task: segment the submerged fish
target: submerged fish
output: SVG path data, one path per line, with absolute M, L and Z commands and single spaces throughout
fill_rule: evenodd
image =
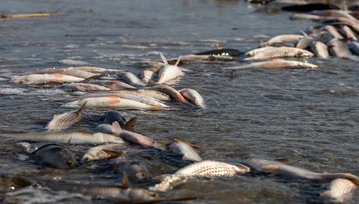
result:
M 158 76 L 159 74 L 159 80 L 158 78 L 157 84 L 165 83 L 171 80 L 184 75 L 184 74 L 181 69 L 177 66 L 179 63 L 181 59 L 181 57 L 179 57 L 175 65 L 170 65 L 165 57 L 161 52 L 160 55 L 165 65 L 160 70 Z
M 241 164 L 235 165 L 230 164 L 222 162 L 208 160 L 204 160 L 190 165 L 178 170 L 175 174 L 165 177 L 162 182 L 150 188 L 150 190 L 159 191 L 166 191 L 171 189 L 176 186 L 185 182 L 191 177 L 230 177 L 234 176 L 238 174 L 244 174 L 250 171 L 250 168 Z
M 48 144 L 50 145 L 45 145 L 41 147 L 34 152 L 32 154 L 42 163 L 61 169 L 68 169 L 76 167 L 78 164 L 74 154 L 69 150 L 63 146 L 52 144 Z
M 334 202 L 343 202 L 346 200 L 350 199 L 353 194 L 353 192 L 359 187 L 356 185 L 351 181 L 347 179 L 346 179 L 339 178 L 332 181 L 331 182 L 329 186 L 329 190 L 326 191 L 321 193 L 320 195 L 324 197 L 328 197 L 332 199 L 333 199 Z
M 75 132 L 42 132 L 40 133 L 27 133 L 21 134 L 23 133 L 9 134 L 4 134 L 0 135 L 3 136 L 19 140 L 31 141 L 44 142 L 51 142 L 69 144 L 91 144 L 114 143 L 123 143 L 123 140 L 120 138 L 110 134 L 98 133 Z
M 53 119 L 47 124 L 46 129 L 49 131 L 58 131 L 66 129 L 70 127 L 81 120 L 81 115 L 86 105 L 86 101 L 79 109 L 78 111 L 74 112 L 68 112 L 58 115 L 54 115 Z
M 317 65 L 312 64 L 310 63 L 297 61 L 280 59 L 274 59 L 272 60 L 260 62 L 256 62 L 244 65 L 232 67 L 226 67 L 222 69 L 230 69 L 235 70 L 240 69 L 259 68 L 265 68 L 282 69 L 286 68 L 295 69 L 312 68 L 311 69 L 317 68 Z
M 183 160 L 197 161 L 201 161 L 203 160 L 195 150 L 188 144 L 182 141 L 178 140 L 175 141 L 177 142 L 173 142 L 168 148 L 169 151 L 177 154 L 181 155 Z
M 81 159 L 81 163 L 88 163 L 95 160 L 101 160 L 116 157 L 121 156 L 123 153 L 124 145 L 122 144 L 104 144 L 106 145 L 102 145 L 90 148 L 83 156 Z
M 150 180 L 151 179 L 151 175 L 149 171 L 147 166 L 139 161 L 125 161 L 120 158 L 118 160 L 117 158 L 113 165 L 114 171 L 115 173 L 119 174 L 123 174 L 125 171 L 131 181 L 137 182 L 141 182 Z
M 357 185 L 359 185 L 359 178 L 356 176 L 352 174 L 346 173 L 320 173 L 314 172 L 301 168 L 284 164 L 280 162 L 261 159 L 253 158 L 249 160 L 250 167 L 251 166 L 259 171 L 262 171 L 282 176 L 287 176 L 297 178 L 313 180 L 332 180 L 340 178 L 347 179 L 351 181 Z

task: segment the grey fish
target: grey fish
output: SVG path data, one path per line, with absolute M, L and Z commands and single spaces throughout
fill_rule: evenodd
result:
M 137 182 L 141 182 L 151 180 L 151 175 L 149 171 L 147 166 L 139 161 L 125 161 L 120 158 L 118 160 L 117 158 L 113 165 L 114 171 L 115 173 L 119 174 L 123 174 L 125 171 L 131 181 Z
M 48 68 L 50 69 L 46 69 L 35 71 L 34 74 L 63 74 L 71 76 L 78 77 L 86 79 L 92 79 L 99 78 L 103 75 L 96 74 L 89 72 L 77 69 L 69 68 Z
M 251 166 L 259 171 L 262 171 L 270 173 L 277 175 L 293 177 L 311 180 L 329 180 L 329 181 L 340 178 L 347 179 L 351 181 L 357 185 L 359 184 L 359 178 L 356 176 L 352 174 L 348 173 L 320 173 L 314 172 L 301 168 L 284 164 L 280 162 L 261 159 L 253 158 L 249 160 L 250 167 Z
M 68 169 L 76 167 L 78 164 L 75 158 L 75 156 L 71 151 L 64 147 L 59 145 L 51 144 L 49 145 L 45 145 L 41 147 L 34 152 L 32 154 L 42 163 L 53 166 L 53 167 L 61 169 Z
M 243 60 L 261 60 L 275 58 L 298 57 L 312 57 L 313 55 L 314 54 L 306 50 L 298 48 L 286 47 L 272 47 L 259 52 L 251 57 L 246 58 Z
M 354 33 L 347 25 L 343 25 L 339 30 L 339 31 L 344 37 L 348 39 L 357 41 L 358 39 Z
M 290 43 L 294 44 L 295 43 L 304 36 L 300 35 L 292 34 L 282 34 L 284 35 L 280 35 L 276 36 L 261 44 L 261 47 L 274 45 L 275 44 L 283 44 Z
M 111 124 L 116 121 L 122 126 L 125 124 L 126 120 L 122 115 L 120 112 L 113 110 L 109 110 L 111 111 L 107 111 L 105 114 L 103 122 L 107 124 Z
M 124 122 L 121 123 L 117 120 L 108 120 L 107 122 L 113 121 L 111 123 L 115 122 L 115 121 L 119 123 L 121 128 L 123 128 L 125 130 L 132 131 L 132 132 L 134 131 L 137 124 L 138 117 L 137 116 L 132 118 L 127 122 L 126 123 Z M 112 130 L 113 126 L 110 124 L 102 124 L 96 127 L 96 129 L 97 131 L 109 134 L 112 134 L 113 128 Z
M 179 90 L 180 94 L 188 101 L 195 105 L 196 107 L 201 108 L 206 108 L 206 106 L 203 98 L 196 90 L 188 88 L 184 88 L 184 89 Z
M 104 85 L 105 87 L 115 91 L 118 90 L 131 89 L 136 90 L 136 87 L 133 86 L 129 84 L 119 81 L 113 80 L 115 81 L 110 81 L 105 83 Z
M 179 63 L 181 59 L 181 56 L 180 56 L 175 64 L 176 65 L 170 65 L 167 60 L 165 56 L 161 53 L 160 54 L 161 58 L 163 61 L 165 65 L 159 70 L 158 77 L 158 81 L 155 83 L 160 84 L 165 83 L 171 80 L 184 75 L 184 74 L 181 69 L 177 66 Z
M 191 177 L 230 177 L 234 176 L 238 174 L 244 174 L 250 171 L 250 168 L 246 166 L 240 164 L 236 165 L 229 164 L 227 163 L 209 160 L 204 160 L 190 165 L 178 170 L 175 174 L 165 177 L 162 182 L 150 188 L 150 190 L 159 191 L 166 191 L 171 189 L 176 186 L 185 182 Z
M 265 68 L 282 69 L 286 68 L 295 69 L 312 68 L 311 69 L 317 68 L 317 65 L 315 65 L 310 63 L 297 61 L 291 60 L 278 59 L 274 59 L 272 60 L 260 62 L 256 62 L 244 65 L 232 67 L 226 67 L 222 69 L 230 69 L 235 70 L 240 69 L 259 68 Z
M 116 157 L 120 156 L 123 154 L 124 146 L 123 144 L 104 144 L 106 145 L 102 145 L 90 148 L 83 156 L 81 159 L 81 163 L 88 163 L 95 160 L 101 160 Z
M 98 91 L 108 91 L 112 89 L 106 87 L 94 84 L 84 83 L 72 83 L 70 84 L 65 84 L 58 87 L 59 88 L 66 91 L 71 92 L 79 91 L 83 92 Z
M 359 61 L 359 58 L 351 53 L 349 50 L 348 46 L 343 42 L 339 40 L 334 38 L 330 42 L 329 41 L 327 45 L 329 49 L 329 53 L 333 56 L 339 57 L 342 58 L 350 59 L 352 60 Z
M 108 69 L 99 67 L 83 66 L 81 67 L 73 67 L 72 69 L 76 70 L 80 70 L 93 73 L 97 73 L 110 72 L 118 72 L 123 70 L 112 69 Z
M 328 59 L 329 57 L 328 47 L 323 43 L 319 41 L 315 41 L 315 43 L 314 41 L 310 47 L 311 51 L 313 52 L 316 57 L 324 59 Z
M 126 83 L 136 86 L 146 86 L 146 83 L 142 82 L 138 77 L 131 72 L 123 72 L 118 75 L 118 78 L 122 80 Z
M 182 159 L 184 160 L 197 161 L 201 161 L 203 160 L 195 150 L 188 144 L 182 141 L 178 140 L 175 141 L 177 142 L 173 142 L 168 148 L 169 151 L 183 156 Z
M 75 132 L 42 132 L 40 133 L 26 133 L 4 134 L 0 135 L 3 136 L 19 140 L 32 141 L 43 142 L 47 142 L 45 141 L 51 142 L 69 144 L 91 144 L 114 143 L 123 143 L 124 141 L 120 138 L 113 135 L 101 133 L 97 133 Z
M 81 115 L 86 105 L 86 101 L 77 111 L 73 112 L 68 112 L 58 115 L 54 115 L 53 119 L 47 124 L 46 129 L 49 131 L 58 131 L 66 129 L 70 127 L 81 120 Z
M 185 102 L 187 102 L 185 98 L 181 95 L 181 93 L 175 89 L 171 87 L 166 84 L 159 84 L 159 85 L 152 87 L 155 89 L 163 93 L 168 95 L 175 101 L 180 103 Z
M 339 39 L 343 39 L 343 37 L 334 26 L 330 25 L 327 25 L 323 27 L 323 30 L 328 31 L 334 38 Z
M 306 48 L 310 47 L 310 46 L 313 42 L 314 41 L 313 37 L 309 36 L 311 35 L 307 35 L 305 36 L 299 40 L 296 44 L 296 48 L 306 49 Z
M 339 178 L 332 181 L 331 182 L 329 186 L 329 190 L 326 191 L 321 193 L 320 195 L 324 197 L 328 197 L 333 199 L 334 202 L 343 202 L 347 200 L 352 197 L 353 192 L 359 187 L 356 185 L 351 181 L 347 179 L 346 179 Z

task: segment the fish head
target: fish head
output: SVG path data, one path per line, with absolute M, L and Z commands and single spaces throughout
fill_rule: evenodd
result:
M 237 165 L 233 165 L 233 167 L 232 167 L 234 171 L 240 174 L 244 174 L 249 172 L 250 170 L 250 168 L 244 165 L 240 164 L 235 164 Z
M 87 153 L 81 158 L 81 162 L 80 160 L 81 164 L 83 164 L 88 163 L 94 160 L 94 159 L 93 155 Z
M 105 118 L 103 122 L 109 124 L 111 124 L 116 121 L 122 126 L 125 124 L 126 120 L 122 115 L 120 112 L 113 110 L 109 110 L 111 111 L 106 112 L 104 118 L 105 116 Z

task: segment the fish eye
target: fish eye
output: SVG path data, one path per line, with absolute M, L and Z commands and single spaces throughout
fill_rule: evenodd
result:
M 86 163 L 90 162 L 92 160 L 88 157 L 85 157 L 84 160 Z
M 70 160 L 69 161 L 68 159 L 67 164 L 69 167 L 74 167 L 74 162 Z

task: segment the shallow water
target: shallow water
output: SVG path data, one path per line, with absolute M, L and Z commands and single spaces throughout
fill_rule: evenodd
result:
M 308 61 L 319 66 L 317 70 L 261 70 L 257 69 L 236 71 L 233 79 L 229 77 L 230 71 L 221 71 L 220 67 L 233 66 L 233 63 L 197 63 L 182 66 L 190 70 L 175 87 L 179 89 L 187 87 L 195 89 L 205 98 L 208 109 L 202 110 L 183 109 L 159 112 L 139 111 L 120 111 L 129 117 L 137 115 L 139 119 L 136 131 L 164 142 L 179 138 L 205 148 L 200 154 L 203 158 L 234 163 L 243 162 L 250 156 L 267 159 L 285 159 L 287 163 L 320 172 L 347 172 L 359 175 L 357 160 L 358 147 L 357 143 L 358 125 L 359 73 L 356 62 L 340 59 L 321 60 L 314 58 Z M 214 49 L 217 42 L 224 47 L 236 48 L 244 52 L 257 47 L 260 43 L 275 35 L 299 33 L 315 23 L 308 21 L 289 21 L 290 13 L 283 12 L 272 14 L 254 11 L 260 7 L 241 1 L 190 0 L 170 1 L 159 0 L 151 1 L 107 1 L 103 2 L 87 0 L 52 2 L 40 0 L 29 1 L 19 0 L 3 0 L 0 13 L 60 12 L 52 18 L 8 19 L 0 21 L 0 67 L 2 76 L 53 67 L 65 67 L 86 64 L 112 69 L 126 70 L 138 74 L 143 70 L 135 63 L 147 60 L 160 61 L 159 52 L 163 53 L 167 58 Z M 302 203 L 323 202 L 319 195 L 323 188 L 315 182 L 289 181 L 251 174 L 232 178 L 195 180 L 175 189 L 186 189 L 198 192 L 199 199 L 187 203 Z M 11 84 L 5 80 L 0 80 L 0 130 L 31 132 L 41 132 L 52 116 L 72 109 L 60 107 L 65 102 L 73 100 L 72 96 L 58 89 L 20 86 Z M 60 180 L 112 184 L 121 183 L 121 176 L 114 174 L 110 168 L 98 169 L 97 163 L 71 170 L 55 170 L 49 167 L 44 167 L 26 158 L 27 154 L 12 141 L 5 139 L 1 144 L 0 174 L 26 175 L 31 177 L 54 178 Z M 179 167 L 162 161 L 157 152 L 132 146 L 128 159 L 138 159 L 147 164 L 154 176 L 175 171 Z M 35 194 L 47 202 L 77 202 L 79 197 L 71 194 L 64 197 L 40 188 L 24 194 L 27 200 Z M 85 118 L 74 130 L 93 130 L 104 110 L 86 110 Z M 76 145 L 68 147 L 80 156 L 91 146 Z M 355 195 L 349 202 L 359 202 L 359 196 Z M 6 190 L 8 186 L 2 185 L 0 190 Z M 14 199 L 23 197 L 15 194 Z M 80 198 L 85 203 L 89 200 Z M 53 200 L 45 200 L 52 196 Z

